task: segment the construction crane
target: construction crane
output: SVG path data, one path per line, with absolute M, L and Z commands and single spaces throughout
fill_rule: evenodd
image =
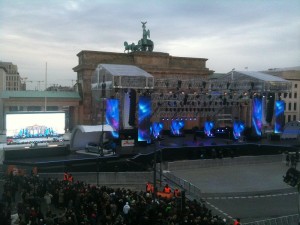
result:
M 26 90 L 27 88 L 27 83 L 32 83 L 32 81 L 28 80 L 28 77 L 20 77 L 21 87 L 22 90 Z
M 41 83 L 45 82 L 42 80 L 37 80 L 39 81 L 35 81 L 33 82 L 37 82 L 37 90 L 40 91 Z

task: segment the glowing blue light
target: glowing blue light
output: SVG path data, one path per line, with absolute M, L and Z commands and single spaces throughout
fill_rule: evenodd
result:
M 155 122 L 152 124 L 152 128 L 153 136 L 156 138 L 159 136 L 161 131 L 162 131 L 163 127 L 163 123 Z
M 207 136 L 212 136 L 213 134 L 212 135 L 212 130 L 214 126 L 214 123 L 211 121 L 206 121 L 204 125 L 204 131 Z
M 275 103 L 275 125 L 274 132 L 277 133 L 281 133 L 283 132 L 284 122 L 284 114 L 285 102 L 281 100 L 277 100 Z
M 175 121 L 172 121 L 171 126 L 171 131 L 172 135 L 179 136 L 177 135 L 182 135 L 183 133 L 183 131 L 182 131 L 185 124 L 185 122 L 180 120 L 181 121 L 177 120 L 173 120 Z
M 253 99 L 252 110 L 252 125 L 255 130 L 256 134 L 259 136 L 263 135 L 262 134 L 262 99 L 260 98 L 255 98 Z
M 112 126 L 115 131 L 112 132 L 112 136 L 115 138 L 118 138 L 119 136 L 119 100 L 117 99 L 107 99 L 106 102 L 106 123 Z
M 151 139 L 150 123 L 151 111 L 151 98 L 148 96 L 141 96 L 139 97 L 138 110 L 138 141 L 147 141 L 147 143 L 150 143 Z
M 245 124 L 241 121 L 235 121 L 233 125 L 233 136 L 235 140 L 236 138 L 236 140 L 240 138 L 242 133 L 245 129 Z

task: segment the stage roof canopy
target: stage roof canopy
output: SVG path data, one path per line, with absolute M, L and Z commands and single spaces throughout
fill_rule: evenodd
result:
M 109 64 L 99 64 L 96 69 L 92 77 L 92 90 L 113 89 L 118 88 L 122 89 L 126 88 L 141 89 L 154 89 L 154 77 L 147 72 L 136 66 L 131 65 Z
M 234 70 L 211 81 L 211 89 L 222 90 L 242 91 L 263 92 L 291 92 L 291 82 L 282 78 L 261 72 L 251 71 L 236 71 Z

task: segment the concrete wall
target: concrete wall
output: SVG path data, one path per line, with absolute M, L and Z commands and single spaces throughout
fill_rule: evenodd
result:
M 78 181 L 83 181 L 90 184 L 97 185 L 97 181 L 100 186 L 106 186 L 119 188 L 120 187 L 129 188 L 135 190 L 145 190 L 145 186 L 148 181 L 153 181 L 153 172 L 110 172 L 102 173 L 104 172 L 95 173 L 97 172 L 85 173 L 87 172 L 81 173 L 72 173 L 75 182 Z M 42 178 L 56 178 L 62 180 L 63 178 L 63 173 L 42 173 L 38 175 Z M 98 180 L 96 179 L 98 174 Z

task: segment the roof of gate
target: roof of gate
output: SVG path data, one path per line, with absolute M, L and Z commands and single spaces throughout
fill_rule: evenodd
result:
M 100 64 L 103 68 L 107 70 L 111 75 L 116 76 L 138 76 L 149 77 L 153 77 L 152 75 L 147 72 L 136 66 L 130 65 L 111 64 Z

